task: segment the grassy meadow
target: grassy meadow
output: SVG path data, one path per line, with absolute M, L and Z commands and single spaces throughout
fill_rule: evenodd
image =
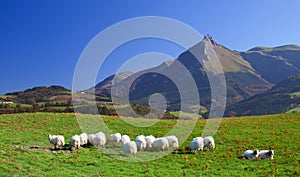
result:
M 68 143 L 70 137 L 75 134 L 80 134 L 82 131 L 74 114 L 38 113 L 30 114 L 13 114 L 0 116 L 0 176 L 122 176 L 300 176 L 300 114 L 287 114 L 263 116 L 232 118 L 223 119 L 217 132 L 214 136 L 216 143 L 216 149 L 213 151 L 206 151 L 193 154 L 186 150 L 193 137 L 200 136 L 207 120 L 198 120 L 192 133 L 185 142 L 183 142 L 178 151 L 167 155 L 159 159 L 150 161 L 132 162 L 125 161 L 114 158 L 111 154 L 105 153 L 110 147 L 108 146 L 98 149 L 94 147 L 85 148 L 72 152 L 67 150 L 62 152 L 58 151 L 52 151 L 53 146 L 48 142 L 47 134 L 61 134 L 65 136 L 66 143 Z M 101 119 L 100 116 L 84 115 L 83 119 L 90 123 L 93 128 L 98 127 L 91 120 L 102 120 L 108 128 L 114 132 L 119 132 L 122 134 L 127 134 L 133 139 L 138 135 L 142 134 L 147 135 L 151 134 L 157 137 L 164 135 L 176 125 L 176 120 L 160 120 L 150 127 L 136 127 L 128 124 L 118 117 L 113 117 L 105 116 Z M 275 150 L 274 160 L 246 160 L 237 158 L 247 149 L 257 149 L 267 149 L 271 148 Z M 138 152 L 136 159 L 140 159 L 146 154 L 155 156 L 157 152 Z M 89 133 L 89 129 L 83 129 Z

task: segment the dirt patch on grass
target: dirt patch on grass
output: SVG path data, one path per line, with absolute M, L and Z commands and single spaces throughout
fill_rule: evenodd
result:
M 14 148 L 18 150 L 22 150 L 27 152 L 34 151 L 43 151 L 49 153 L 65 153 L 67 154 L 70 153 L 74 152 L 69 149 L 69 145 L 67 144 L 63 147 L 61 147 L 56 149 L 55 150 L 53 146 L 46 146 L 32 145 L 26 146 L 14 145 Z

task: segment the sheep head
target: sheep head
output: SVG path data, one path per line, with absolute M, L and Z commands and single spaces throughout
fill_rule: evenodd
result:
M 270 150 L 269 153 L 271 161 L 272 159 L 273 161 L 274 154 L 274 150 Z
M 48 140 L 51 141 L 53 137 L 52 136 L 51 134 L 48 134 Z

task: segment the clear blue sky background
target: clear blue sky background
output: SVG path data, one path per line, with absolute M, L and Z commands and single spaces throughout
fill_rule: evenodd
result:
M 118 1 L 114 0 L 100 1 L 67 1 L 51 0 L 40 1 L 32 0 L 22 1 L 9 0 L 0 2 L 0 61 L 1 65 L 0 94 L 16 91 L 43 85 L 61 85 L 71 89 L 73 74 L 78 59 L 82 51 L 91 39 L 101 31 L 111 25 L 125 19 L 141 16 L 164 16 L 179 20 L 193 27 L 203 35 L 208 33 L 212 35 L 215 40 L 231 49 L 243 51 L 256 46 L 277 46 L 287 44 L 300 44 L 300 0 L 258 0 L 244 1 L 230 0 L 224 1 L 220 0 L 182 1 L 167 0 L 161 1 L 157 0 L 149 1 L 144 0 Z M 98 75 L 99 81 L 114 72 L 124 61 L 126 57 L 133 54 L 131 50 L 121 50 L 121 52 L 112 55 Z M 174 57 L 183 52 L 181 48 L 161 42 L 157 45 L 151 45 L 155 42 L 150 40 L 144 48 L 136 49 L 135 53 L 150 51 L 156 51 L 165 52 Z M 127 49 L 134 49 L 133 45 Z

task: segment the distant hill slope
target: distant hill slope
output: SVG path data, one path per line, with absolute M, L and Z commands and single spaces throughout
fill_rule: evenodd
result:
M 250 98 L 234 104 L 227 106 L 225 116 L 231 116 L 254 115 L 259 115 L 272 114 L 283 113 L 288 111 L 296 107 L 300 104 L 300 99 L 299 95 L 300 89 L 300 74 L 295 76 L 290 76 L 289 78 L 282 81 L 276 85 L 270 90 L 260 94 L 258 94 Z
M 85 90 L 85 92 L 92 93 L 96 92 L 95 93 L 96 95 L 107 96 L 105 95 L 110 95 L 111 89 L 113 82 L 119 82 L 127 78 L 133 74 L 135 73 L 128 71 L 127 72 L 123 72 L 116 74 L 110 76 L 106 78 L 102 81 L 97 84 L 96 86 L 91 88 L 87 90 Z
M 44 86 L 39 86 L 41 87 L 36 87 L 22 91 L 14 92 L 5 94 L 6 96 L 10 96 L 11 100 L 12 101 L 17 103 L 32 104 L 32 102 L 46 102 L 51 100 L 60 99 L 67 100 L 71 100 L 71 91 L 61 86 L 52 86 L 48 87 Z
M 278 83 L 289 76 L 294 75 L 300 74 L 300 46 L 292 45 L 287 45 L 283 46 L 271 48 L 263 47 L 256 47 L 245 52 L 240 52 L 240 55 L 251 64 L 256 71 L 265 79 L 272 83 Z

